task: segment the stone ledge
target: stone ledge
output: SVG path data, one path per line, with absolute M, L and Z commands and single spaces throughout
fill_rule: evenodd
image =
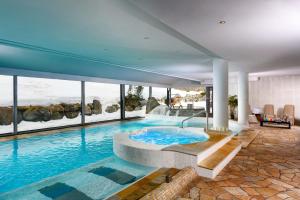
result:
M 196 172 L 193 168 L 189 167 L 183 169 L 174 176 L 172 181 L 169 183 L 164 183 L 159 187 L 154 190 L 143 197 L 141 200 L 155 200 L 170 199 L 174 199 L 185 191 L 190 183 L 198 177 L 197 173 Z

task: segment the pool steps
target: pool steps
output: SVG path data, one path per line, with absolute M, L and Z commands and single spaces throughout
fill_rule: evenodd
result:
M 190 157 L 191 160 L 187 162 L 187 159 L 182 159 L 181 163 L 176 165 L 175 167 L 183 168 L 189 166 L 188 162 L 190 162 L 190 166 L 191 166 L 195 169 L 199 176 L 205 177 L 207 178 L 214 179 L 222 170 L 235 156 L 241 149 L 242 145 L 237 139 L 233 138 L 233 135 L 228 135 L 221 140 L 212 145 L 206 149 L 196 154 L 186 151 L 182 151 L 178 150 L 177 153 L 184 153 L 193 156 L 193 158 Z M 213 134 L 221 134 L 215 132 Z M 192 144 L 196 146 L 196 144 Z M 183 156 L 186 157 L 188 156 Z
M 214 179 L 221 171 L 235 156 L 241 149 L 242 147 L 241 143 L 235 139 L 232 139 L 212 154 L 206 158 L 198 162 L 198 167 L 197 171 L 204 176 L 208 178 Z

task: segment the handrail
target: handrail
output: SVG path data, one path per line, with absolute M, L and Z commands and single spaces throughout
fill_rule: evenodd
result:
M 195 117 L 200 114 L 205 112 L 206 113 L 206 117 L 208 117 L 208 113 L 206 111 L 202 111 L 197 113 L 196 113 L 191 116 L 186 118 L 182 120 L 181 125 L 180 127 L 183 128 L 184 122 Z M 206 123 L 206 128 L 208 126 Z

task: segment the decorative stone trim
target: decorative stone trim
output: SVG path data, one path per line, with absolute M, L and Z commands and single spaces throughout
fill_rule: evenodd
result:
M 167 200 L 174 199 L 181 194 L 187 189 L 189 183 L 190 183 L 198 177 L 197 173 L 196 172 L 192 167 L 188 167 L 183 169 L 175 175 L 170 183 L 166 183 L 162 184 L 162 185 L 146 195 L 140 200 Z

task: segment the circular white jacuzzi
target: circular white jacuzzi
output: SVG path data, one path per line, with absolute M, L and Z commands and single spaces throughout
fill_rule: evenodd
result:
M 230 141 L 233 136 L 232 134 L 205 133 L 203 128 L 199 128 L 189 127 L 185 128 L 171 127 L 148 127 L 136 132 L 115 134 L 113 144 L 114 153 L 119 157 L 127 161 L 149 166 L 160 168 L 164 167 L 169 168 L 174 167 L 180 169 L 187 167 L 191 167 L 195 168 L 198 174 L 205 177 L 214 177 L 215 175 L 210 173 L 206 169 L 198 167 L 198 163 L 206 158 Z
M 114 153 L 119 157 L 125 160 L 149 166 L 158 167 L 177 167 L 189 165 L 193 162 L 196 166 L 197 159 L 194 158 L 198 155 L 188 155 L 178 152 L 175 150 L 168 150 L 165 148 L 171 148 L 177 146 L 187 145 L 193 143 L 200 143 L 208 141 L 210 136 L 205 133 L 203 128 L 194 128 L 190 127 L 186 128 L 170 127 L 148 127 L 136 132 L 115 134 L 113 146 L 114 146 Z

